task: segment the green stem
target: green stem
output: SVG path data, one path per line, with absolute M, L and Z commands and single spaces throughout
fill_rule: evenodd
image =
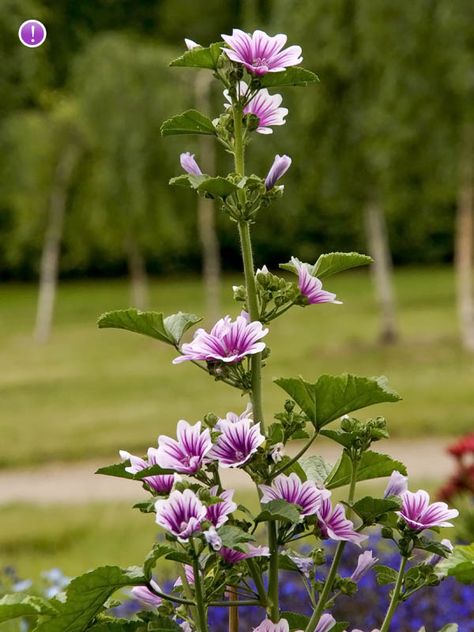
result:
M 255 583 L 256 588 L 260 599 L 260 605 L 265 608 L 267 604 L 267 596 L 264 584 L 262 578 L 261 574 L 252 558 L 248 558 L 246 561 L 251 575 Z
M 315 432 L 308 442 L 304 445 L 302 449 L 289 461 L 279 468 L 272 472 L 270 481 L 271 480 L 281 473 L 288 469 L 290 467 L 302 456 L 303 456 L 312 444 L 318 435 L 318 432 Z
M 184 605 L 194 606 L 196 605 L 194 601 L 188 599 L 184 599 L 173 595 L 170 595 L 159 590 L 155 589 L 151 583 L 147 583 L 147 587 L 149 591 L 165 600 Z
M 393 616 L 398 605 L 400 600 L 400 594 L 403 582 L 404 576 L 404 572 L 408 557 L 402 557 L 400 564 L 399 572 L 388 610 L 384 619 L 380 632 L 388 632 Z
M 269 606 L 268 613 L 270 618 L 274 623 L 278 622 L 280 617 L 279 610 L 279 594 L 278 590 L 279 586 L 278 577 L 279 570 L 278 547 L 278 532 L 277 521 L 270 521 L 268 524 L 268 534 L 270 555 L 269 568 L 269 583 L 268 588 Z
M 304 632 L 314 632 L 330 595 L 345 546 L 347 541 L 340 541 L 338 545 L 327 577 L 322 591 L 319 598 L 317 606 Z M 348 499 L 349 506 L 353 504 L 357 479 L 357 474 L 359 463 L 359 459 L 353 459 Z
M 198 629 L 199 632 L 208 632 L 206 609 L 204 603 L 201 579 L 198 555 L 196 554 L 193 559 L 194 585 L 197 609 Z

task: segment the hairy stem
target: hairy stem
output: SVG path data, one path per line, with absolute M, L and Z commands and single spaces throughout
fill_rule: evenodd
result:
M 396 609 L 399 603 L 400 599 L 400 594 L 403 582 L 404 576 L 404 572 L 408 557 L 402 557 L 401 561 L 398 575 L 394 590 L 393 591 L 389 607 L 388 609 L 381 628 L 380 627 L 380 632 L 389 632 L 391 622 Z
M 268 535 L 270 555 L 269 568 L 269 583 L 268 590 L 269 604 L 268 613 L 270 618 L 274 623 L 278 622 L 280 617 L 279 610 L 279 587 L 278 576 L 279 570 L 278 547 L 278 532 L 277 521 L 270 521 L 268 524 Z
M 199 564 L 199 559 L 196 553 L 193 558 L 194 585 L 197 609 L 198 628 L 199 632 L 208 632 L 206 608 L 204 602 L 201 579 Z
M 260 599 L 260 604 L 265 608 L 267 604 L 267 596 L 265 588 L 260 571 L 257 567 L 255 561 L 251 557 L 246 560 L 251 575 L 255 583 L 256 588 Z

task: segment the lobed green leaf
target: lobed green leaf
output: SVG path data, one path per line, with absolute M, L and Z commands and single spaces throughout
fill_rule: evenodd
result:
M 323 485 L 334 467 L 326 461 L 320 456 L 309 456 L 300 458 L 298 461 L 305 473 L 307 479 L 313 481 L 318 485 Z
M 398 572 L 390 567 L 385 565 L 375 565 L 374 570 L 376 574 L 376 579 L 378 584 L 383 585 L 394 584 L 397 580 Z
M 367 496 L 362 498 L 352 505 L 352 509 L 360 516 L 365 525 L 371 525 L 377 522 L 385 514 L 399 510 L 401 505 L 401 500 L 397 497 L 392 497 L 385 499 L 371 497 Z
M 295 523 L 300 520 L 300 513 L 296 505 L 287 502 L 283 500 L 276 499 L 262 505 L 263 509 L 260 514 L 255 518 L 255 523 L 278 520 L 284 522 L 290 522 Z
M 286 611 L 281 613 L 281 618 L 287 620 L 290 628 L 290 632 L 293 632 L 299 630 L 305 630 L 309 622 L 309 617 L 305 615 L 298 613 Z
M 437 568 L 445 575 L 453 576 L 462 583 L 466 584 L 470 584 L 474 583 L 474 543 L 467 545 L 457 545 L 451 555 L 446 559 L 442 560 L 437 564 Z
M 319 81 L 318 76 L 313 72 L 301 67 L 292 67 L 280 72 L 269 72 L 260 78 L 260 85 L 264 88 L 271 88 L 283 86 L 300 86 L 304 87 L 311 83 Z
M 210 119 L 196 110 L 191 109 L 172 117 L 164 122 L 161 127 L 161 133 L 163 136 L 174 135 L 193 134 L 204 135 L 215 135 L 216 133 L 215 127 Z
M 204 179 L 197 188 L 199 192 L 203 193 L 212 198 L 225 198 L 237 190 L 238 186 L 234 183 L 221 176 L 216 177 L 212 177 Z
M 395 469 L 404 475 L 408 474 L 403 463 L 399 462 L 384 454 L 375 452 L 369 450 L 363 453 L 357 471 L 357 481 L 360 481 L 389 476 Z M 325 484 L 328 489 L 334 489 L 349 484 L 351 479 L 352 471 L 352 464 L 348 455 L 345 452 L 341 457 L 326 480 Z
M 217 66 L 217 62 L 224 42 L 212 43 L 209 47 L 197 47 L 187 51 L 176 59 L 170 62 L 169 66 L 176 67 L 203 68 L 216 70 Z
M 321 255 L 318 259 L 313 268 L 312 275 L 321 279 L 340 272 L 353 268 L 373 263 L 372 257 L 354 252 L 334 252 Z
M 368 378 L 347 374 L 343 374 L 339 376 L 322 375 L 315 384 L 307 382 L 302 378 L 280 378 L 275 380 L 276 384 L 292 397 L 318 430 L 335 419 L 349 413 L 378 403 L 399 401 L 400 397 L 396 392 L 390 389 L 384 376 Z
M 44 615 L 54 615 L 56 612 L 56 608 L 51 601 L 35 596 L 19 594 L 8 594 L 0 599 L 0 623 L 2 623 L 20 617 L 24 617 Z

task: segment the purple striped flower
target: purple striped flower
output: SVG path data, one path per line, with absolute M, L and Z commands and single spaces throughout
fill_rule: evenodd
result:
M 302 50 L 300 46 L 293 45 L 286 49 L 282 50 L 286 43 L 288 37 L 283 34 L 278 34 L 272 37 L 257 29 L 253 34 L 246 33 L 239 29 L 234 29 L 231 36 L 222 34 L 223 39 L 229 48 L 224 46 L 223 50 L 230 60 L 244 65 L 251 74 L 258 76 L 271 72 L 277 72 L 282 71 L 291 66 L 298 65 L 302 60 L 301 54 Z
M 336 294 L 326 291 L 322 289 L 322 282 L 316 277 L 312 275 L 312 267 L 308 264 L 303 263 L 293 256 L 290 261 L 294 266 L 298 275 L 298 286 L 302 295 L 305 296 L 309 304 L 329 303 L 342 304 L 342 302 L 336 299 Z
M 194 573 L 193 568 L 191 565 L 185 564 L 184 569 L 186 580 L 188 584 L 194 584 Z M 182 586 L 183 582 L 181 577 L 178 577 L 175 582 L 173 586 L 176 588 Z
M 457 509 L 449 509 L 447 504 L 443 502 L 437 502 L 430 504 L 430 498 L 428 493 L 424 490 L 419 490 L 416 492 L 407 491 L 401 495 L 402 503 L 401 509 L 398 513 L 404 520 L 410 528 L 417 532 L 434 527 L 451 527 L 453 526 L 448 520 L 455 518 L 460 514 Z
M 155 503 L 156 519 L 156 523 L 176 536 L 180 542 L 187 542 L 193 534 L 201 530 L 201 524 L 206 518 L 206 508 L 191 489 L 187 489 L 182 492 L 176 490 L 171 493 L 168 499 L 164 500 L 159 500 Z
M 289 632 L 290 628 L 287 620 L 282 618 L 278 623 L 273 623 L 270 619 L 266 619 L 260 623 L 257 628 L 254 628 L 253 632 Z
M 244 465 L 252 456 L 257 450 L 260 445 L 265 441 L 265 437 L 260 433 L 260 423 L 253 425 L 251 419 L 243 419 L 236 422 L 226 422 L 222 421 L 219 429 L 221 433 L 218 438 L 216 443 L 208 454 L 208 458 L 217 460 L 222 468 L 238 467 Z
M 251 422 L 253 419 L 253 408 L 251 403 L 249 402 L 245 410 L 239 415 L 233 412 L 228 412 L 224 418 L 219 418 L 215 425 L 215 429 L 219 430 L 222 422 L 226 422 L 235 423 L 243 419 L 249 419 Z
M 352 522 L 346 518 L 343 505 L 338 504 L 333 508 L 330 498 L 325 498 L 317 510 L 318 521 L 320 531 L 322 538 L 329 538 L 336 540 L 350 541 L 360 546 L 361 541 L 365 540 L 367 536 L 358 533 L 354 530 L 354 526 Z
M 233 499 L 234 490 L 224 490 L 221 494 L 217 495 L 217 485 L 209 490 L 212 496 L 217 496 L 222 499 L 222 502 L 217 503 L 207 506 L 207 518 L 215 528 L 220 528 L 228 519 L 228 515 L 237 510 L 237 506 Z
M 236 363 L 241 361 L 244 357 L 261 352 L 265 347 L 265 343 L 260 341 L 268 332 L 259 321 L 251 322 L 246 312 L 242 312 L 233 322 L 229 315 L 217 322 L 209 333 L 201 328 L 197 330 L 191 343 L 186 343 L 181 346 L 182 355 L 172 361 L 175 364 L 188 360 L 201 361 L 216 361 L 228 363 Z
M 274 500 L 281 499 L 289 503 L 295 504 L 301 507 L 301 517 L 314 515 L 320 507 L 323 500 L 329 498 L 331 494 L 328 490 L 320 490 L 313 481 L 302 482 L 296 473 L 292 473 L 288 476 L 281 474 L 275 478 L 271 486 L 265 485 L 258 485 L 263 494 L 261 500 L 262 505 Z
M 329 614 L 327 613 L 322 615 L 315 629 L 315 632 L 329 632 L 333 628 L 337 621 Z
M 188 474 L 194 474 L 200 470 L 205 457 L 212 447 L 209 428 L 201 432 L 201 423 L 200 421 L 192 426 L 185 420 L 179 420 L 177 427 L 177 440 L 161 434 L 158 439 L 158 448 L 155 452 L 155 459 L 158 465 L 164 468 L 176 470 L 178 472 Z
M 194 155 L 189 152 L 185 152 L 180 154 L 180 162 L 181 166 L 188 174 L 197 176 L 202 175 L 202 172 L 194 157 Z
M 160 606 L 162 602 L 162 598 L 156 595 L 146 586 L 136 586 L 131 589 L 131 592 L 134 598 L 147 605 L 155 608 Z M 150 583 L 155 590 L 161 591 L 160 587 L 152 579 Z
M 265 180 L 265 185 L 267 190 L 273 188 L 278 180 L 284 175 L 289 168 L 292 162 L 291 158 L 285 154 L 281 156 L 277 154 Z
M 257 557 L 267 557 L 270 555 L 268 547 L 264 546 L 258 546 L 248 545 L 247 550 L 245 551 L 241 551 L 234 549 L 223 547 L 219 550 L 219 554 L 223 557 L 226 563 L 231 564 L 236 564 L 246 559 Z
M 285 118 L 288 113 L 288 108 L 280 107 L 283 99 L 280 94 L 271 95 L 267 89 L 262 89 L 244 105 L 243 114 L 252 114 L 258 117 L 258 125 L 256 131 L 262 134 L 271 134 L 273 132 L 270 126 L 279 126 L 285 124 Z M 239 99 L 245 98 L 248 91 L 248 85 L 242 80 L 239 85 L 238 94 Z M 233 102 L 228 90 L 224 90 L 224 95 L 229 103 L 223 105 L 228 109 Z
M 158 465 L 156 458 L 156 449 L 152 448 L 149 448 L 148 453 L 148 461 L 122 450 L 119 451 L 120 456 L 123 461 L 130 460 L 130 466 L 125 468 L 125 471 L 135 474 L 154 465 Z M 170 475 L 156 475 L 145 477 L 141 480 L 144 482 L 155 492 L 159 494 L 168 494 L 172 489 L 175 483 L 181 479 L 177 474 L 172 474 Z
M 351 580 L 357 583 L 378 561 L 378 558 L 374 557 L 372 550 L 368 550 L 360 554 L 358 558 L 357 565 L 355 569 L 350 577 Z
M 407 486 L 408 478 L 400 473 L 398 471 L 394 470 L 391 475 L 387 484 L 384 494 L 384 498 L 391 496 L 400 496 L 407 491 Z

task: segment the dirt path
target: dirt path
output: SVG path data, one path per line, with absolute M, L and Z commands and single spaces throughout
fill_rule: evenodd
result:
M 115 501 L 129 501 L 137 498 L 137 483 L 128 480 L 94 475 L 95 470 L 105 463 L 87 461 L 73 464 L 57 464 L 33 469 L 0 471 L 0 504 L 23 502 L 38 504 L 60 503 L 73 504 L 104 500 Z M 454 465 L 453 461 L 445 451 L 450 439 L 442 438 L 429 438 L 431 439 L 395 440 L 381 442 L 376 445 L 376 449 L 404 462 L 407 466 L 410 477 L 416 481 L 441 481 L 453 471 Z M 250 481 L 244 472 L 233 470 L 226 470 L 223 476 L 224 485 L 231 487 L 249 487 Z M 323 443 L 311 454 L 319 454 L 332 464 L 337 460 L 339 453 L 338 446 L 328 443 Z

